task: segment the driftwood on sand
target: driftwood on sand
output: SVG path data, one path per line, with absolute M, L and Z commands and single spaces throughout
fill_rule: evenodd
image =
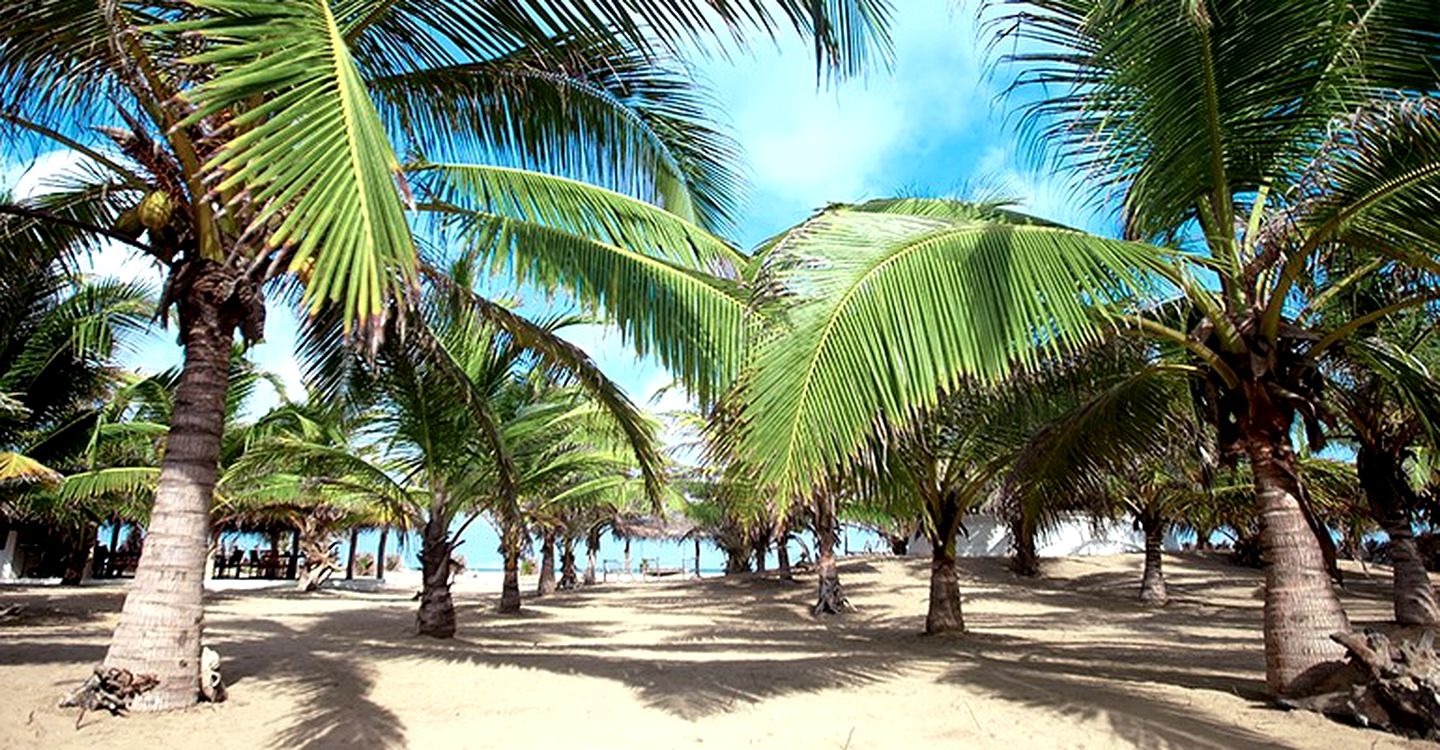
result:
M 87 711 L 105 710 L 114 715 L 124 715 L 135 698 L 159 685 L 159 679 L 153 674 L 135 674 L 126 669 L 99 665 L 85 683 L 60 702 L 59 706 L 63 708 L 81 708 L 76 720 L 77 730 Z
M 1348 660 L 1345 666 L 1326 679 L 1310 696 L 1281 699 L 1282 705 L 1291 708 L 1317 711 L 1337 720 L 1415 737 L 1440 739 L 1440 660 L 1434 650 L 1434 631 L 1427 630 L 1415 640 L 1395 642 L 1377 631 L 1336 633 L 1331 638 L 1347 648 Z

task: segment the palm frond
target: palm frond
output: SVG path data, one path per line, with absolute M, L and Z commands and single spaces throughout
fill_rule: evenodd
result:
M 613 44 L 559 39 L 553 47 L 531 47 L 500 58 L 375 77 L 369 83 L 402 149 L 439 162 L 484 162 L 571 177 L 649 202 L 715 232 L 732 230 L 742 192 L 737 144 L 709 120 L 715 107 L 704 89 L 674 63 L 615 48 Z
M 873 212 L 861 207 L 834 207 L 792 231 L 777 248 L 792 269 L 780 275 L 796 299 L 788 314 L 791 330 L 759 345 L 744 416 L 743 454 L 754 463 L 761 479 L 797 492 L 857 451 L 878 422 L 901 423 L 914 411 L 929 408 L 964 376 L 992 383 L 1017 365 L 1033 364 L 1042 356 L 1099 339 L 1102 329 L 1095 312 L 1107 303 L 1125 300 L 1151 287 L 1143 272 L 1160 260 L 1154 248 L 1100 239 L 1048 224 L 993 214 L 980 221 Z
M 326 0 L 278 3 L 249 0 L 194 0 L 211 17 L 161 26 L 166 33 L 200 33 L 210 44 L 189 62 L 213 67 L 216 76 L 185 94 L 197 107 L 184 126 L 239 107 L 227 126 L 235 134 L 205 167 L 218 178 L 212 190 L 259 206 L 248 230 L 263 231 L 267 249 L 286 249 L 290 269 L 306 277 L 305 301 L 312 312 L 331 302 L 340 305 L 347 332 L 359 325 L 363 335 L 377 334 L 390 297 L 407 295 L 415 275 L 415 252 L 402 201 L 403 176 L 379 115 L 347 45 L 339 22 Z

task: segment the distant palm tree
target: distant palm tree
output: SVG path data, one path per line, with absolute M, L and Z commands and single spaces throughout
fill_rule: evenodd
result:
M 98 525 L 118 515 L 133 515 L 137 509 L 123 497 L 107 496 L 88 503 L 71 503 L 61 490 L 65 474 L 85 468 L 91 459 L 93 430 L 105 407 L 105 402 L 124 382 L 114 360 L 128 338 L 144 329 L 154 308 L 152 294 L 140 285 L 79 277 L 30 249 L 11 255 L 16 248 L 0 244 L 0 251 L 7 255 L 5 278 L 0 283 L 0 515 L 45 523 L 65 540 L 62 584 L 80 584 Z

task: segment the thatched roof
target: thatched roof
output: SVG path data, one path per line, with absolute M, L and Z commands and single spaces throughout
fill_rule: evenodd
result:
M 615 535 L 623 538 L 643 540 L 666 540 L 670 541 L 689 539 L 697 535 L 704 535 L 703 531 L 693 523 L 683 518 L 667 517 L 651 515 L 621 515 L 616 518 L 612 524 Z

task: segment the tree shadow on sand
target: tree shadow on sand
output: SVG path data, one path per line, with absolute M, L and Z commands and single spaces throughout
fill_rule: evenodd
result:
M 211 629 L 210 640 L 224 651 L 226 679 L 234 689 L 241 690 L 258 675 L 292 684 L 299 694 L 294 710 L 286 714 L 289 724 L 278 728 L 265 747 L 323 750 L 360 747 L 377 749 L 406 746 L 404 726 L 396 714 L 369 698 L 376 682 L 364 659 L 347 651 L 345 643 L 307 630 L 297 630 L 265 619 L 228 623 L 225 627 Z M 309 648 L 287 650 L 282 659 L 273 658 L 272 639 L 310 641 Z

